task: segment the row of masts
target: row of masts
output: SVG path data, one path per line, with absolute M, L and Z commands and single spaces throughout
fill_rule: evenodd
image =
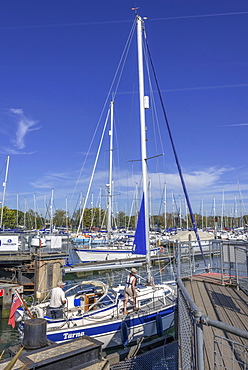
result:
M 113 195 L 114 189 L 114 181 L 109 181 L 111 187 L 106 186 L 107 195 L 102 195 L 102 188 L 100 188 L 99 194 L 95 202 L 93 193 L 91 194 L 90 207 L 92 214 L 91 227 L 96 226 L 94 220 L 96 211 L 98 214 L 98 219 L 97 226 L 101 228 L 106 228 L 107 223 L 107 230 L 110 231 L 114 228 L 123 227 L 129 230 L 133 225 L 132 219 L 134 216 L 136 226 L 139 210 L 138 185 L 136 184 L 134 191 L 133 199 L 130 207 L 125 206 L 124 211 L 119 211 L 118 202 Z M 221 205 L 221 209 L 218 213 L 216 205 L 216 198 L 213 196 L 212 207 L 210 212 L 204 210 L 204 199 L 201 200 L 199 213 L 195 215 L 198 227 L 206 229 L 218 225 L 218 228 L 222 229 L 226 227 L 229 228 L 244 227 L 247 222 L 245 220 L 245 210 L 241 192 L 239 190 L 239 201 L 235 194 L 233 205 L 229 207 L 229 213 L 225 204 L 224 190 Z M 191 228 L 191 223 L 188 216 L 188 210 L 186 201 L 179 195 L 177 200 L 173 190 L 169 198 L 166 189 L 166 184 L 164 184 L 164 192 L 161 201 L 162 207 L 156 215 L 152 210 L 153 206 L 152 201 L 151 181 L 149 180 L 149 216 L 151 228 L 154 228 L 156 224 L 154 217 L 160 217 L 164 219 L 163 223 L 160 222 L 160 228 L 166 229 L 171 227 L 186 228 Z M 44 195 L 43 206 L 44 211 L 40 213 L 40 208 L 36 199 L 36 194 L 33 194 L 33 206 L 30 207 L 30 202 L 28 205 L 27 197 L 24 197 L 24 208 L 20 207 L 20 200 L 19 194 L 16 194 L 16 226 L 18 229 L 19 223 L 19 212 L 24 214 L 23 228 L 26 228 L 27 223 L 28 211 L 31 210 L 34 216 L 33 228 L 37 229 L 37 219 L 43 216 L 44 222 L 44 228 L 46 224 L 53 225 L 53 218 L 56 213 L 56 208 L 54 202 L 54 189 L 52 189 L 48 203 L 46 194 Z M 65 211 L 63 224 L 67 230 L 71 228 L 70 224 L 70 220 L 74 218 L 74 215 L 77 210 L 81 215 L 84 197 L 81 191 L 77 204 L 71 215 L 68 209 L 68 200 L 65 196 Z M 1 229 L 3 226 L 3 212 L 5 203 L 6 187 L 8 176 L 8 170 L 10 158 L 8 157 L 6 161 L 6 169 L 2 202 L 3 206 L 1 209 Z M 118 216 L 122 212 L 125 216 L 125 223 L 118 221 Z M 103 204 L 101 199 L 108 199 L 109 203 Z M 110 212 L 105 212 L 107 208 Z M 82 229 L 84 227 L 82 222 Z

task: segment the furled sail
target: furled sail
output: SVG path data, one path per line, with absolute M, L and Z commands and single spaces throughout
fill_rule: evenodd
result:
M 137 226 L 134 239 L 133 248 L 133 253 L 137 254 L 146 255 L 146 243 L 145 224 L 145 217 L 144 200 L 144 196 L 143 194 L 141 205 L 138 219 Z

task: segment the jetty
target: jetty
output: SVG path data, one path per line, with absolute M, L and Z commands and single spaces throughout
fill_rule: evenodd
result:
M 7 289 L 9 285 L 14 284 L 15 287 L 22 286 L 22 292 L 26 295 L 34 295 L 35 301 L 37 293 L 41 292 L 41 296 L 52 289 L 57 283 L 57 281 L 62 279 L 62 268 L 67 262 L 69 254 L 69 241 L 68 237 L 57 235 L 44 235 L 37 237 L 37 233 L 23 233 L 0 233 L 0 284 L 2 284 L 4 289 L 0 303 L 3 308 L 2 313 L 10 309 L 11 303 L 11 295 L 9 300 Z
M 215 369 L 247 369 L 248 359 L 248 262 L 247 256 L 248 250 L 248 244 L 240 244 L 222 243 L 219 264 L 210 264 L 206 267 L 204 272 L 197 272 L 192 270 L 193 262 L 189 254 L 188 259 L 188 269 L 182 266 L 180 255 L 178 256 L 177 273 L 178 299 L 178 308 L 177 325 L 179 345 L 179 363 L 182 369 L 210 370 Z
M 54 344 L 47 347 L 31 351 L 24 350 L 18 358 L 13 369 L 24 369 L 58 370 L 62 369 L 79 370 L 83 369 L 88 370 L 108 370 L 109 368 L 108 361 L 102 358 L 101 353 L 101 342 L 86 336 L 60 344 Z M 3 370 L 10 367 L 11 359 L 0 362 L 0 370 Z M 13 354 L 18 353 L 19 348 L 12 348 Z

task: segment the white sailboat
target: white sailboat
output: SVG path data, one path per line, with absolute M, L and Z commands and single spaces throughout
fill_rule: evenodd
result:
M 118 235 L 112 232 L 112 213 L 113 193 L 112 189 L 113 181 L 113 133 L 114 127 L 113 123 L 114 119 L 114 101 L 111 101 L 109 110 L 110 122 L 110 127 L 109 134 L 110 138 L 109 153 L 109 183 L 107 184 L 108 192 L 107 219 L 107 236 L 103 236 L 97 237 L 91 236 L 91 239 L 87 241 L 86 239 L 78 236 L 73 238 L 72 241 L 75 251 L 82 262 L 93 262 L 111 260 L 124 260 L 132 258 L 141 258 L 145 253 L 138 253 L 133 247 L 134 239 L 120 234 Z M 144 105 L 148 98 L 144 96 L 143 64 L 143 60 L 141 60 L 138 65 L 139 75 L 140 93 L 144 97 L 139 101 L 142 106 L 140 110 L 141 134 L 142 162 L 143 186 L 147 193 L 148 185 L 147 180 L 146 157 L 145 120 L 144 111 L 148 106 Z M 160 247 L 154 246 L 149 249 L 149 256 L 156 256 L 160 251 Z M 147 241 L 149 244 L 149 223 L 148 216 L 146 216 L 147 230 Z M 144 195 L 146 199 L 145 200 L 147 205 L 145 207 L 147 215 L 148 213 L 148 195 Z M 142 59 L 142 45 L 138 45 L 139 51 L 141 55 L 138 59 Z M 83 218 L 84 206 L 81 216 L 78 232 Z M 87 201 L 87 195 L 85 201 Z
M 140 116 L 143 182 L 143 196 L 134 243 L 135 253 L 146 256 L 147 276 L 147 283 L 143 285 L 137 285 L 137 303 L 138 310 L 133 310 L 133 303 L 129 302 L 127 306 L 128 314 L 124 314 L 123 307 L 124 292 L 125 284 L 111 288 L 102 282 L 94 281 L 84 282 L 66 292 L 67 302 L 63 319 L 51 319 L 49 312 L 49 303 L 42 303 L 33 307 L 32 311 L 39 317 L 44 317 L 47 322 L 47 338 L 58 343 L 85 335 L 91 336 L 103 342 L 103 348 L 113 347 L 135 341 L 140 337 L 156 335 L 162 335 L 164 331 L 173 325 L 175 301 L 175 285 L 164 282 L 160 284 L 154 284 L 151 274 L 150 246 L 148 224 L 147 168 L 146 163 L 145 113 L 142 47 L 142 35 L 144 27 L 144 20 L 136 14 L 137 32 L 140 106 Z
M 113 181 L 112 177 L 113 169 L 113 116 L 114 102 L 111 100 L 110 107 L 110 127 L 109 134 L 110 138 L 109 163 L 109 183 L 107 184 L 108 192 L 107 217 L 107 231 L 106 235 L 102 235 L 91 233 L 86 236 L 77 236 L 72 238 L 72 243 L 75 251 L 82 263 L 83 262 L 92 262 L 112 260 L 125 260 L 131 258 L 138 258 L 143 257 L 145 253 L 137 253 L 133 248 L 134 238 L 129 235 L 118 233 L 112 231 L 112 213 L 113 193 L 112 189 Z M 161 248 L 155 247 L 150 250 L 151 256 L 155 256 Z M 82 221 L 83 209 L 80 222 Z M 80 225 L 79 224 L 78 230 L 79 232 Z

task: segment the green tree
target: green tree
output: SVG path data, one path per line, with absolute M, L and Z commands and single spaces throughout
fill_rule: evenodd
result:
M 66 224 L 66 211 L 62 210 L 63 209 L 58 209 L 54 214 L 53 220 L 53 224 L 55 227 L 59 227 L 67 225 Z
M 2 226 L 3 230 L 5 228 L 10 228 L 12 229 L 16 227 L 16 211 L 14 210 L 9 209 L 8 207 L 4 206 L 3 211 Z M 0 215 L 2 212 L 2 208 L 0 208 Z

